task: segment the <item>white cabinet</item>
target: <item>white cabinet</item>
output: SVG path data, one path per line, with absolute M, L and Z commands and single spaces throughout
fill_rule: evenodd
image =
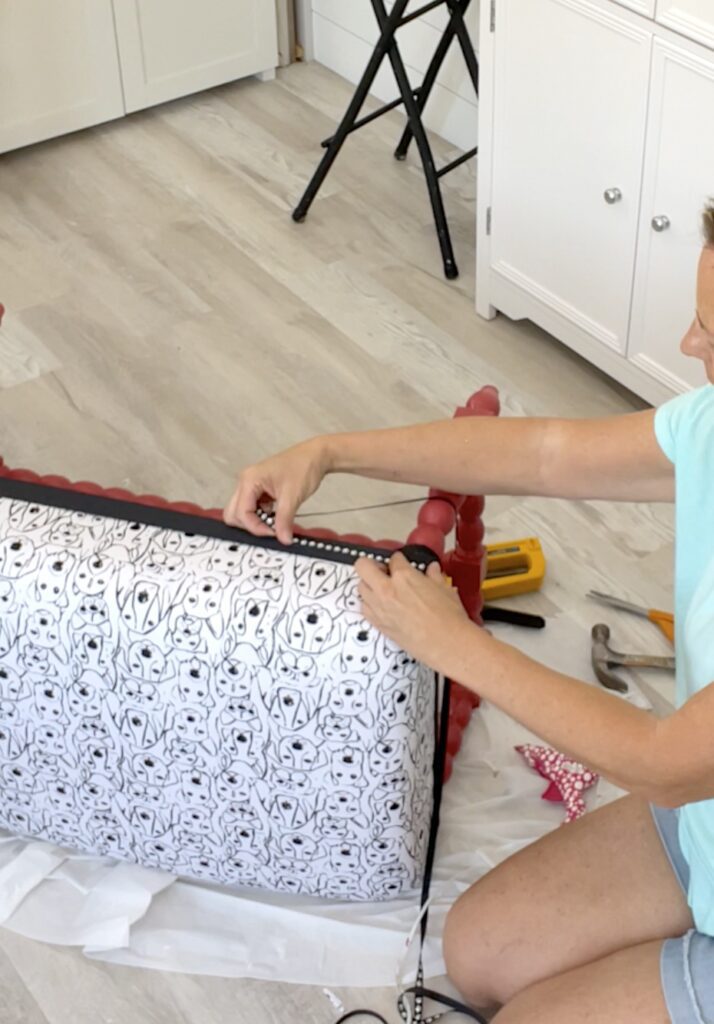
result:
M 581 0 L 511 0 L 500 9 L 495 72 L 495 134 L 493 150 L 493 171 L 491 260 L 494 271 L 615 351 L 625 353 L 635 255 L 651 41 L 649 34 Z
M 656 0 L 616 0 L 620 5 L 648 17 L 654 17 L 655 11 Z
M 125 113 L 248 75 L 273 70 L 278 62 L 275 0 L 0 0 L 0 153 L 121 116 Z
M 694 314 L 696 265 L 701 246 L 701 212 L 714 187 L 714 52 L 611 0 L 495 0 L 495 31 L 487 8 L 481 10 L 481 89 L 476 302 L 479 314 L 489 317 L 500 311 L 515 319 L 528 318 L 653 404 L 703 382 L 702 366 L 680 354 L 679 343 Z M 714 0 L 706 0 L 707 11 L 714 18 Z
M 696 268 L 701 247 L 700 215 L 706 201 L 714 192 L 714 132 L 706 129 L 700 113 L 709 111 L 709 125 L 714 124 L 714 57 L 707 62 L 676 46 L 656 40 L 653 62 L 652 93 L 642 201 L 642 209 L 632 325 L 628 354 L 631 360 L 676 392 L 705 383 L 701 362 L 681 355 L 677 343 L 694 316 Z
M 111 0 L 4 0 L 0 0 L 0 152 L 9 150 L 123 115 L 124 111 Z
M 657 0 L 656 16 L 659 23 L 708 46 L 714 47 L 714 0 Z
M 275 68 L 277 64 L 277 33 L 275 3 L 265 0 L 183 0 L 114 0 L 115 16 L 127 111 L 133 111 L 249 75 Z

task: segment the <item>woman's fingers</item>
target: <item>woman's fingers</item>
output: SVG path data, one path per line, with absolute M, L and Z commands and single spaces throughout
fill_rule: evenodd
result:
M 377 562 L 373 559 L 366 557 L 360 557 L 355 564 L 355 569 L 363 585 L 369 589 L 374 589 L 382 584 L 389 571 L 385 565 Z
M 266 489 L 266 484 L 257 479 L 253 481 L 242 479 L 224 511 L 224 519 L 230 525 L 241 527 L 258 536 L 276 536 L 283 544 L 290 545 L 293 539 L 293 525 L 295 514 L 300 503 L 300 496 L 291 491 L 284 491 L 273 498 Z M 276 511 L 274 529 L 264 523 L 257 513 L 259 508 L 264 507 L 269 503 L 274 504 Z M 271 492 L 278 489 L 271 487 Z
M 241 527 L 258 536 L 272 536 L 272 531 L 256 514 L 261 501 L 267 495 L 264 486 L 256 480 L 252 482 L 241 480 L 224 512 L 224 520 L 230 525 Z
M 398 551 L 391 556 L 389 564 L 389 571 L 391 575 L 394 575 L 403 572 L 409 572 L 413 571 L 413 567 L 402 552 Z
M 300 502 L 299 497 L 289 494 L 283 493 L 277 498 L 276 505 L 275 528 L 275 535 L 280 542 L 286 545 L 292 544 L 293 539 L 293 524 L 296 512 Z
M 439 562 L 432 562 L 427 568 L 426 573 L 427 577 L 436 581 L 443 580 L 444 578 Z
M 293 537 L 293 522 L 298 509 L 304 500 L 316 491 L 326 472 L 326 458 L 324 445 L 310 440 L 245 469 L 241 475 L 234 493 L 224 511 L 224 517 L 227 523 L 243 527 L 260 536 L 276 536 L 284 544 L 291 544 Z M 257 514 L 260 507 L 266 504 L 266 499 L 276 507 L 275 529 L 266 526 Z
M 231 526 L 238 526 L 242 525 L 238 519 L 238 503 L 240 499 L 240 484 L 234 491 L 224 510 L 223 516 L 226 523 Z
M 245 512 L 241 517 L 241 521 L 238 525 L 242 526 L 246 530 L 256 536 L 267 537 L 272 537 L 274 534 L 270 526 L 263 522 L 254 510 L 253 512 Z

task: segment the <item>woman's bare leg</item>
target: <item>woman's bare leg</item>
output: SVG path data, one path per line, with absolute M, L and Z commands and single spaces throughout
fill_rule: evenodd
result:
M 671 1024 L 662 990 L 659 967 L 662 940 L 651 942 L 621 950 L 602 959 L 533 985 L 520 993 L 492 1018 L 491 1024 L 575 1024 L 586 1021 L 590 1024 Z
M 473 885 L 452 907 L 445 926 L 444 952 L 448 974 L 466 999 L 476 1007 L 503 1006 L 525 989 L 623 950 L 682 934 L 692 926 L 691 914 L 658 835 L 648 803 L 630 795 L 556 830 L 515 855 Z

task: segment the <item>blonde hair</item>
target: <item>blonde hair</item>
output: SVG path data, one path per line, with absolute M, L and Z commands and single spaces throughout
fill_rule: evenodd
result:
M 705 246 L 714 248 L 714 198 L 709 200 L 703 213 L 703 226 Z

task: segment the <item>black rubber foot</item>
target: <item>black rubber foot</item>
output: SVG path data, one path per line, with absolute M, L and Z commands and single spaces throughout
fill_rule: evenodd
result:
M 445 275 L 447 279 L 452 280 L 458 278 L 459 274 L 458 268 L 456 264 L 451 262 L 445 264 L 444 269 Z
M 402 152 L 398 150 L 394 153 L 395 160 L 402 161 L 406 160 L 406 156 L 407 156 L 406 152 Z
M 292 218 L 295 223 L 302 223 L 305 221 L 307 214 L 303 213 L 298 210 L 294 210 L 292 214 Z

